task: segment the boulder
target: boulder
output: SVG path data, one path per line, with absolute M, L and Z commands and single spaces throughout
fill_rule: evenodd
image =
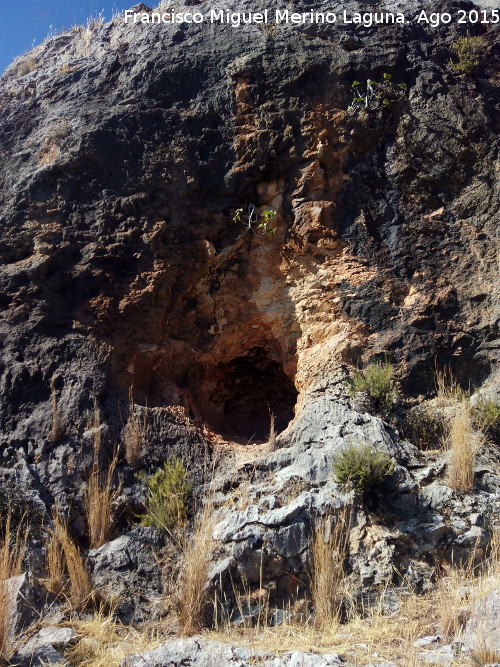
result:
M 494 589 L 481 593 L 479 590 L 472 594 L 476 598 L 471 602 L 470 609 L 470 616 L 467 623 L 464 635 L 464 642 L 474 651 L 485 651 L 491 654 L 496 654 L 500 655 L 500 582 L 496 581 Z

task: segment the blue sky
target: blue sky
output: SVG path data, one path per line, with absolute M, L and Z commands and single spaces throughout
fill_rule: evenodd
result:
M 134 5 L 137 0 L 18 0 L 14 2 L 10 0 L 2 0 L 0 15 L 0 74 L 10 63 L 15 57 L 31 49 L 33 45 L 39 44 L 52 30 L 57 32 L 74 25 L 85 23 L 89 16 L 97 16 L 103 9 L 106 20 L 110 19 L 114 11 L 122 11 Z

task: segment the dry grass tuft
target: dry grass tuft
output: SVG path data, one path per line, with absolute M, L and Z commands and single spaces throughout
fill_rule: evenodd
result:
M 45 535 L 44 543 L 46 576 L 41 582 L 49 592 L 57 596 L 61 594 L 63 590 L 65 582 L 66 571 L 64 553 L 59 539 L 55 529 L 49 529 Z
M 182 558 L 179 577 L 176 583 L 175 606 L 179 624 L 180 634 L 188 636 L 200 631 L 204 626 L 207 601 L 207 579 L 213 545 L 212 536 L 215 521 L 214 516 L 214 510 L 213 493 L 211 492 L 201 511 L 195 519 L 192 537 L 184 540 Z
M 467 396 L 467 392 L 463 390 L 453 376 L 450 370 L 446 367 L 442 371 L 435 369 L 435 382 L 438 407 L 443 408 L 463 400 Z
M 274 452 L 276 448 L 276 440 L 275 419 L 275 415 L 269 410 L 270 421 L 269 434 L 266 451 L 267 454 Z
M 125 626 L 115 620 L 113 610 L 107 610 L 102 606 L 97 609 L 92 618 L 73 622 L 72 625 L 79 637 L 79 641 L 66 652 L 65 656 L 71 664 L 80 667 L 110 667 L 110 665 L 119 665 L 126 656 L 134 653 L 153 649 L 160 645 L 160 629 L 156 623 L 149 628 L 138 630 L 130 626 Z
M 473 488 L 474 482 L 475 459 L 478 451 L 482 444 L 481 438 L 474 432 L 470 406 L 466 397 L 462 399 L 446 430 L 445 445 L 450 451 L 450 457 L 448 465 L 448 483 L 452 489 L 469 492 Z
M 101 467 L 100 460 L 101 439 L 100 418 L 97 405 L 94 410 L 93 422 L 91 426 L 93 431 L 93 460 L 92 471 L 87 483 L 83 498 L 85 508 L 89 537 L 90 549 L 101 547 L 111 536 L 113 525 L 114 504 L 119 494 L 119 489 L 113 489 L 114 474 L 118 460 L 118 451 L 115 452 L 106 473 Z
M 73 608 L 79 608 L 84 607 L 96 598 L 91 579 L 88 573 L 81 553 L 77 545 L 71 538 L 69 534 L 67 524 L 57 511 L 54 518 L 53 536 L 60 546 L 69 578 L 69 588 L 68 601 Z
M 15 639 L 13 630 L 14 616 L 13 602 L 9 579 L 21 574 L 27 539 L 27 531 L 20 531 L 14 536 L 12 532 L 10 515 L 8 515 L 5 522 L 5 528 L 2 524 L 3 532 L 3 540 L 0 545 L 0 663 L 7 662 L 15 649 Z
M 350 511 L 344 508 L 338 514 L 333 525 L 330 517 L 323 517 L 316 522 L 311 548 L 312 559 L 311 576 L 311 594 L 315 617 L 315 622 L 318 628 L 333 627 L 339 622 L 342 601 L 341 596 L 341 585 L 345 575 L 344 564 L 347 555 L 350 526 Z
M 88 481 L 84 496 L 84 503 L 89 534 L 90 548 L 94 549 L 99 547 L 109 540 L 113 527 L 113 506 L 119 494 L 117 489 L 113 489 L 113 482 L 114 474 L 117 463 L 117 455 L 116 452 L 108 468 L 107 473 L 101 470 L 97 457 L 94 461 L 92 472 Z
M 54 443 L 58 443 L 62 441 L 66 435 L 66 429 L 58 401 L 54 378 L 52 378 L 50 386 L 51 390 L 51 426 L 49 436 Z
M 125 427 L 123 436 L 125 449 L 125 457 L 127 462 L 131 467 L 136 468 L 139 466 L 144 446 L 144 434 L 146 426 L 146 415 L 141 419 L 134 410 L 134 403 L 131 388 L 129 391 L 129 416 Z

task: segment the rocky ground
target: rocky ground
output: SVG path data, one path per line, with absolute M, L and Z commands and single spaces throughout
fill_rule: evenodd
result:
M 416 24 L 363 28 L 352 26 L 126 26 L 119 16 L 107 24 L 96 22 L 54 37 L 14 62 L 0 79 L 0 506 L 4 540 L 9 513 L 14 534 L 30 523 L 23 567 L 3 569 L 11 583 L 0 594 L 14 612 L 5 623 L 17 643 L 1 657 L 30 664 L 94 664 L 155 665 L 176 664 L 363 665 L 494 663 L 500 646 L 480 643 L 498 630 L 498 585 L 495 550 L 500 493 L 498 422 L 498 135 L 500 113 L 498 28 L 493 24 L 470 25 L 470 36 L 481 37 L 478 64 L 467 74 L 450 67 L 461 32 L 456 24 L 434 29 Z M 350 517 L 341 556 L 342 599 L 329 645 L 323 644 L 311 592 L 315 569 L 312 547 L 320 520 L 329 517 L 326 544 L 341 517 Z M 174 457 L 181 457 L 191 488 L 183 527 L 143 526 L 149 476 Z M 200 536 L 195 518 L 200 507 L 208 508 L 204 580 L 197 588 L 217 603 L 199 608 L 198 635 L 217 625 L 219 634 L 178 639 L 183 627 L 172 591 L 186 578 L 188 546 Z M 391 471 L 367 494 L 340 483 L 331 470 L 345 448 L 366 446 L 391 460 Z M 394 399 L 388 408 L 369 392 L 352 389 L 357 367 L 391 363 Z M 360 635 L 382 622 L 396 625 L 408 615 L 414 636 L 405 638 L 411 658 L 385 648 L 383 655 Z M 463 571 L 451 627 L 436 610 L 436 601 L 457 566 Z M 461 437 L 472 460 L 471 483 L 457 483 L 454 445 Z M 374 79 L 383 95 L 353 109 L 353 81 L 364 87 Z M 62 563 L 61 588 L 49 582 L 50 535 Z M 418 625 L 407 604 L 419 598 L 430 623 Z M 72 575 L 67 554 L 73 544 L 84 571 Z M 433 11 L 473 8 L 472 3 L 437 2 Z M 386 7 L 415 17 L 413 3 L 393 2 Z M 100 538 L 91 531 L 104 513 L 112 519 Z M 277 627 L 284 627 L 276 646 L 265 644 Z M 265 210 L 274 212 L 268 226 L 257 227 Z M 349 1 L 347 11 L 366 10 L 366 4 Z M 306 626 L 312 634 L 294 644 Z M 494 418 L 481 419 L 487 404 Z M 258 7 L 244 0 L 238 10 Z M 216 6 L 198 2 L 199 12 Z

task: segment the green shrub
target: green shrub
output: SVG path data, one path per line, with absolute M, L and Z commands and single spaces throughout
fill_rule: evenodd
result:
M 394 464 L 390 456 L 384 452 L 376 451 L 369 445 L 348 444 L 333 460 L 333 478 L 338 483 L 352 487 L 362 495 L 374 490 L 376 486 L 381 486 L 384 482 L 386 477 L 391 474 L 394 468 Z
M 428 449 L 439 449 L 445 434 L 446 426 L 445 420 L 432 413 L 430 410 L 423 408 L 418 408 L 406 414 L 404 421 L 400 429 L 402 437 L 410 442 L 418 448 L 423 450 Z
M 500 438 L 500 405 L 496 400 L 490 397 L 480 397 L 476 405 L 472 410 L 473 423 L 477 428 L 490 437 L 496 442 L 498 442 Z
M 186 521 L 188 510 L 188 501 L 192 488 L 187 477 L 187 472 L 181 459 L 175 457 L 165 462 L 164 466 L 149 476 L 139 475 L 147 484 L 149 493 L 146 505 L 146 511 L 142 518 L 142 524 L 168 530 Z
M 351 395 L 360 392 L 366 392 L 374 401 L 376 410 L 386 413 L 390 411 L 394 405 L 398 397 L 397 383 L 395 377 L 394 367 L 391 364 L 378 362 L 369 364 L 362 370 L 354 374 L 351 380 Z
M 485 50 L 485 45 L 481 37 L 472 37 L 468 36 L 458 38 L 451 48 L 458 58 L 458 62 L 454 62 L 450 59 L 448 63 L 449 67 L 458 73 L 471 74 L 480 62 Z

